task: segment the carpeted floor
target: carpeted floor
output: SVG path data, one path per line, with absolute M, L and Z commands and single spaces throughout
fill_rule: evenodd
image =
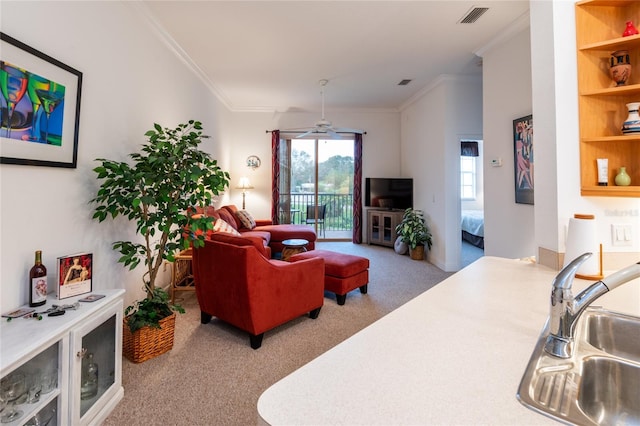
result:
M 357 290 L 348 294 L 345 306 L 336 305 L 335 295 L 325 294 L 325 303 L 318 318 L 301 317 L 266 333 L 261 349 L 255 350 L 250 349 L 248 334 L 214 319 L 208 324 L 202 326 L 195 294 L 187 293 L 182 303 L 188 312 L 177 317 L 174 348 L 170 352 L 141 364 L 134 364 L 123 358 L 123 373 L 124 397 L 103 425 L 256 425 L 257 415 L 256 404 L 260 395 L 274 383 L 329 349 L 398 307 L 432 287 L 450 275 L 425 261 L 415 261 L 406 256 L 397 255 L 392 249 L 376 246 L 328 242 L 317 244 L 317 248 L 359 255 L 371 259 L 368 294 L 363 295 Z

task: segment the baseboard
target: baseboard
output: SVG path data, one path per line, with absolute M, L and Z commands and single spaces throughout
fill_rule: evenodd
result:
M 537 263 L 544 266 L 548 267 L 554 270 L 560 270 L 562 266 L 563 258 L 558 252 L 541 247 L 538 247 L 538 256 Z
M 623 268 L 631 264 L 640 262 L 640 253 L 636 252 L 603 252 L 603 267 L 604 271 L 615 271 Z M 544 266 L 557 270 L 561 270 L 564 262 L 564 253 L 561 253 L 541 247 L 538 247 L 538 263 Z

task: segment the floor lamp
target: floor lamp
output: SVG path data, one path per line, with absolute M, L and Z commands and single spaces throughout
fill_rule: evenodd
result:
M 245 203 L 246 193 L 248 189 L 252 189 L 254 188 L 250 183 L 249 179 L 246 177 L 241 177 L 238 184 L 236 188 L 238 189 L 242 189 L 242 209 L 245 210 Z

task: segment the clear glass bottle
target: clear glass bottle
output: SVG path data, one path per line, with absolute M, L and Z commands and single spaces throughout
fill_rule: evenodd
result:
M 93 353 L 88 353 L 84 359 L 83 357 L 82 367 L 81 390 L 81 399 L 84 400 L 90 399 L 96 396 L 98 392 L 98 366 L 93 359 Z

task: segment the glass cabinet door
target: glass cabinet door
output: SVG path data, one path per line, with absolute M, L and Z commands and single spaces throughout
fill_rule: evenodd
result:
M 388 215 L 384 214 L 386 215 L 383 215 L 383 230 L 382 241 L 388 243 L 393 243 L 392 238 L 392 217 Z
M 380 216 L 375 214 L 370 215 L 372 223 L 370 224 L 371 228 L 371 239 L 375 241 L 379 241 L 381 237 L 380 225 Z
M 115 355 L 121 351 L 122 303 L 120 302 L 109 309 L 102 311 L 76 331 L 73 336 L 71 387 L 71 415 L 73 424 L 87 424 L 104 408 L 104 404 L 98 401 L 111 399 L 113 395 L 120 387 L 121 358 Z
M 66 416 L 62 418 L 59 417 L 60 413 L 65 414 L 62 409 L 61 390 L 65 373 L 62 361 L 64 355 L 63 351 L 65 338 L 54 343 L 20 366 L 2 377 L 0 384 L 0 420 L 3 425 L 37 425 L 46 424 L 54 426 L 66 420 Z

